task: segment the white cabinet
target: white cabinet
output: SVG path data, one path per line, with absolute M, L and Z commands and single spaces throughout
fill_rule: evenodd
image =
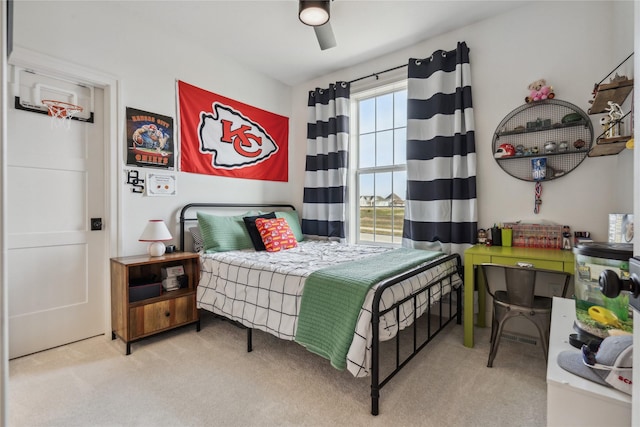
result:
M 602 427 L 631 426 L 631 396 L 611 388 L 600 385 L 564 370 L 557 363 L 557 357 L 560 352 L 567 350 L 574 351 L 579 354 L 579 350 L 569 344 L 569 335 L 576 332 L 573 328 L 575 317 L 575 300 L 554 297 L 553 303 L 547 374 L 547 426 L 578 426 L 582 427 L 593 426 Z

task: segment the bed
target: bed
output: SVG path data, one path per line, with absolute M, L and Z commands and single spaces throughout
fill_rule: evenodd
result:
M 371 376 L 371 414 L 379 414 L 380 389 L 393 377 L 452 320 L 461 323 L 462 264 L 458 254 L 450 255 L 366 245 L 350 245 L 302 238 L 297 230 L 299 242 L 296 247 L 278 252 L 257 251 L 253 248 L 209 253 L 200 250 L 200 279 L 197 290 L 197 307 L 226 318 L 247 329 L 247 351 L 252 351 L 252 330 L 257 329 L 285 340 L 296 341 L 312 352 L 327 358 L 336 369 L 346 369 L 355 377 Z M 180 248 L 191 248 L 187 241 L 202 211 L 222 212 L 250 209 L 245 214 L 273 211 L 297 216 L 294 206 L 283 204 L 252 204 L 190 203 L 182 208 L 180 215 Z M 395 365 L 382 376 L 380 366 L 380 343 L 395 339 Z M 342 294 L 343 280 L 358 280 L 366 276 L 371 283 L 351 304 L 356 310 L 342 307 L 352 292 L 353 284 Z M 338 330 L 322 331 L 324 321 L 346 326 L 344 332 Z M 401 340 L 407 335 L 412 340 L 410 353 L 400 352 Z M 386 265 L 391 269 L 387 273 L 378 272 Z

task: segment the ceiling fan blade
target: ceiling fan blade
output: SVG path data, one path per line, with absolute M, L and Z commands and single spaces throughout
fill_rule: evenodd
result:
M 318 41 L 320 46 L 321 50 L 324 50 L 335 47 L 337 45 L 335 37 L 329 22 L 328 22 L 320 26 L 313 26 Z

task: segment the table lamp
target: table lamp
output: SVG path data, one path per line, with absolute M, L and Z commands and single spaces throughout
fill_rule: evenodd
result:
M 172 239 L 172 235 L 170 233 L 163 220 L 150 220 L 147 224 L 142 234 L 138 240 L 142 242 L 150 242 L 148 249 L 149 256 L 162 256 L 165 252 L 166 249 L 163 241 L 168 241 Z

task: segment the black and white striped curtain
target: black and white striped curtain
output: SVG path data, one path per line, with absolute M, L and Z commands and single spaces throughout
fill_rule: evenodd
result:
M 330 85 L 328 89 L 318 89 L 309 92 L 308 102 L 307 147 L 305 182 L 303 201 L 302 226 L 303 234 L 332 240 L 345 241 L 347 168 L 348 160 L 350 93 L 350 84 L 345 82 L 338 82 Z
M 403 246 L 421 249 L 440 250 L 449 253 L 461 253 L 476 242 L 477 229 L 476 174 L 476 160 L 469 57 L 469 50 L 465 42 L 459 42 L 456 50 L 447 52 L 438 50 L 429 58 L 422 60 L 410 59 L 408 66 L 407 145 L 407 192 L 403 236 Z

